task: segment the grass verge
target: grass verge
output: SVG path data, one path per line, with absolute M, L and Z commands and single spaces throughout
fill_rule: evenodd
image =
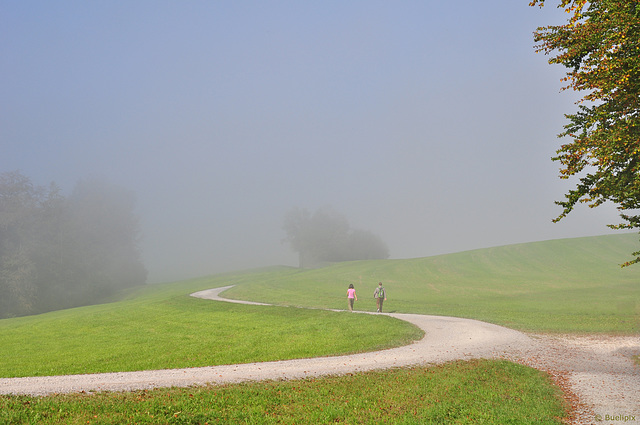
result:
M 148 424 L 327 424 L 331 423 L 452 424 L 562 424 L 561 419 L 567 416 L 567 408 L 558 389 L 552 385 L 547 375 L 530 368 L 505 361 L 478 360 L 467 362 L 460 361 L 438 366 L 358 373 L 350 376 L 279 382 L 268 382 L 182 389 L 164 389 L 123 393 L 107 393 L 60 395 L 44 397 L 0 396 L 0 422 L 15 424 L 118 424 L 125 423 Z

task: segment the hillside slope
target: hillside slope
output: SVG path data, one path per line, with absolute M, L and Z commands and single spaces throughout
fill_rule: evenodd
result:
M 286 305 L 327 308 L 344 308 L 348 283 L 355 285 L 360 301 L 355 305 L 358 309 L 375 311 L 372 295 L 378 281 L 382 281 L 389 293 L 385 311 L 446 315 L 479 319 L 524 330 L 566 332 L 613 332 L 634 333 L 640 331 L 640 266 L 621 268 L 619 264 L 629 259 L 629 254 L 638 248 L 638 234 L 620 234 L 603 236 L 556 240 L 504 246 L 430 257 L 404 260 L 384 260 L 341 263 L 317 270 L 300 270 L 239 286 L 229 291 L 227 296 Z

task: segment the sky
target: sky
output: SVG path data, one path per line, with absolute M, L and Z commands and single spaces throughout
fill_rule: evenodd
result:
M 577 93 L 561 91 L 564 69 L 534 49 L 533 32 L 539 26 L 563 23 L 567 15 L 550 3 L 542 9 L 528 6 L 528 0 L 390 1 L 176 1 L 150 0 L 97 2 L 0 0 L 0 172 L 19 170 L 39 186 L 55 182 L 69 193 L 81 178 L 98 178 L 135 191 L 142 234 L 141 248 L 151 283 L 270 265 L 297 265 L 297 255 L 284 243 L 283 216 L 295 207 L 309 209 L 330 208 L 346 216 L 352 226 L 376 233 L 388 244 L 391 258 L 415 258 L 508 244 L 612 233 L 605 225 L 618 222 L 616 209 L 606 205 L 593 210 L 582 206 L 558 223 L 551 222 L 562 210 L 555 204 L 575 182 L 558 179 L 559 165 L 551 160 L 563 140 L 558 138 L 567 114 L 576 110 Z

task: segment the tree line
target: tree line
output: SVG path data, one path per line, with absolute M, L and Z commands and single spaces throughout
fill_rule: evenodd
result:
M 294 208 L 285 215 L 283 227 L 286 234 L 285 241 L 290 243 L 292 250 L 299 254 L 299 268 L 314 267 L 327 263 L 345 261 L 379 259 L 385 259 L 389 257 L 388 247 L 380 237 L 368 231 L 351 227 L 346 217 L 330 209 L 318 209 L 312 214 L 306 209 Z
M 139 233 L 138 217 L 134 214 L 135 198 L 131 191 L 97 180 L 80 180 L 68 197 L 63 196 L 59 187 L 53 182 L 47 187 L 34 185 L 29 178 L 17 171 L 0 173 L 0 318 L 14 317 L 103 302 L 118 290 L 146 283 L 147 273 L 138 247 Z

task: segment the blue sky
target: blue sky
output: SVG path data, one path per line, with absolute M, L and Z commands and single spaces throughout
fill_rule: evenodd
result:
M 618 221 L 614 207 L 581 208 L 557 225 L 550 222 L 561 211 L 555 204 L 572 183 L 557 179 L 558 166 L 550 160 L 562 141 L 556 138 L 564 122 L 563 114 L 575 110 L 576 93 L 560 92 L 563 68 L 547 64 L 545 55 L 534 52 L 532 33 L 538 26 L 561 23 L 566 16 L 551 3 L 543 9 L 528 7 L 528 0 L 294 2 L 290 1 L 125 1 L 0 1 L 0 172 L 19 170 L 42 186 L 54 180 L 68 192 L 80 178 L 97 177 L 136 191 L 144 238 L 142 247 L 152 282 L 251 267 L 277 264 L 296 265 L 296 257 L 282 241 L 282 217 L 292 208 L 330 207 L 346 215 L 352 225 L 378 234 L 388 243 L 392 258 L 412 258 L 505 244 L 609 233 L 606 224 Z

